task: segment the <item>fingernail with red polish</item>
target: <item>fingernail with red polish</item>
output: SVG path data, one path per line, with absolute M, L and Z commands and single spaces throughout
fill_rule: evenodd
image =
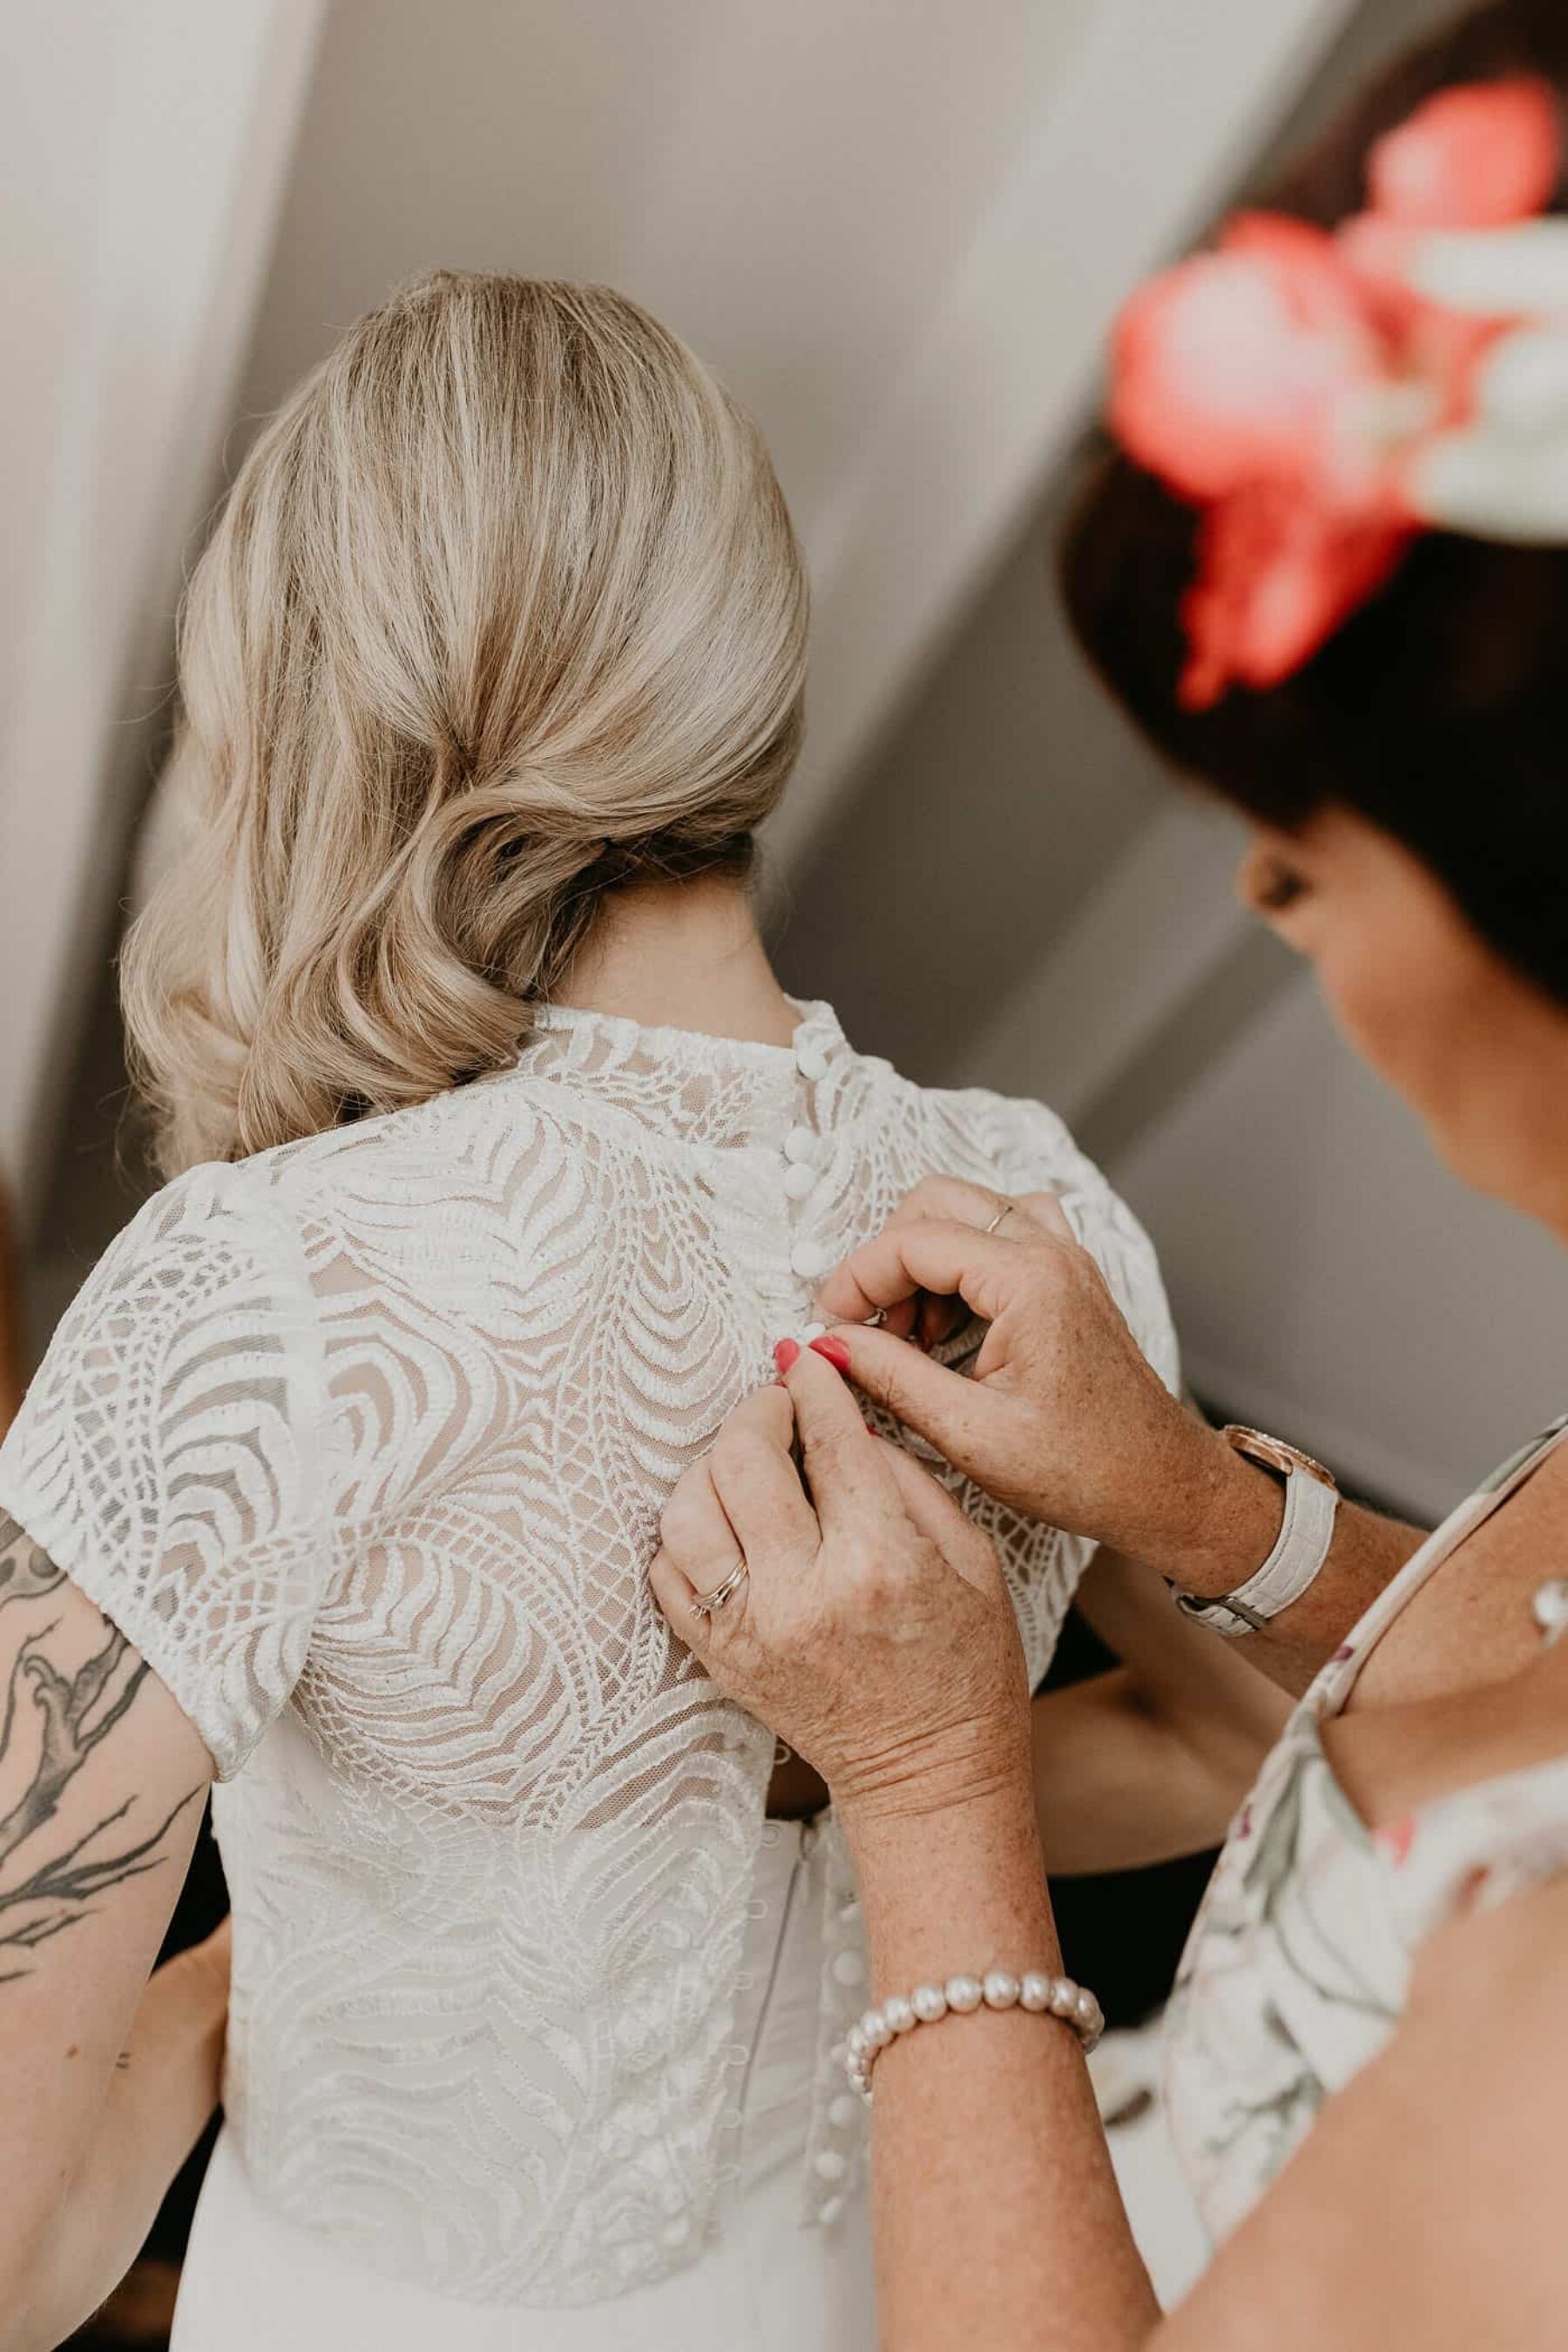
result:
M 845 1344 L 836 1338 L 829 1336 L 814 1339 L 810 1344 L 813 1350 L 834 1367 L 841 1375 L 847 1376 L 851 1367 L 850 1354 Z
M 773 1349 L 773 1358 L 780 1374 L 787 1373 L 797 1360 L 801 1351 L 799 1343 L 792 1339 L 780 1339 Z
M 875 1424 L 868 1421 L 865 1424 L 867 1433 L 874 1437 L 879 1436 L 880 1433 Z

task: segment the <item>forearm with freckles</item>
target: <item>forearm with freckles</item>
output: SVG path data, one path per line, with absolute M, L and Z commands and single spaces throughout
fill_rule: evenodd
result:
M 992 2352 L 1121 2352 L 1146 2342 L 1158 2310 L 1121 2204 L 1077 2036 L 1058 2021 L 1015 2011 L 952 2017 L 889 2043 L 875 2063 L 873 2157 L 880 2342 L 884 2352 L 957 2352 L 981 2344 Z M 913 1822 L 881 1820 L 863 1836 L 850 1824 L 867 1924 L 872 1982 L 878 1999 L 958 1972 L 1058 1968 L 1058 1946 L 1027 1789 L 1022 1784 L 981 1803 Z

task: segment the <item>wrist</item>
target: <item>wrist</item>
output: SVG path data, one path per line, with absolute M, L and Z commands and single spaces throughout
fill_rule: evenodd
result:
M 1238 1589 L 1265 1563 L 1279 1538 L 1284 1516 L 1284 1486 L 1267 1469 L 1237 1452 L 1219 1433 L 1194 1421 L 1194 1436 L 1199 1440 L 1189 1475 L 1182 1483 L 1182 1512 L 1148 1563 L 1180 1589 L 1204 1598 L 1216 1598 Z
M 1022 1965 L 1054 1969 L 1059 1958 L 1032 1794 L 1009 1786 L 923 1815 L 862 1815 L 846 1824 L 866 1923 L 873 1991 L 885 1992 L 972 1969 Z
M 1016 1702 L 990 1718 L 979 1718 L 891 1748 L 830 1780 L 834 1810 L 850 1844 L 896 1851 L 911 1838 L 916 1844 L 932 1823 L 990 1821 L 1022 1808 L 1033 1817 L 1032 1715 L 1026 1692 Z
M 919 1805 L 900 1806 L 879 1801 L 834 1801 L 834 1811 L 858 1868 L 865 1870 L 892 1869 L 950 1843 L 960 1853 L 1034 1833 L 1037 1817 L 1031 1773 L 1026 1769 L 998 1776 L 991 1786 L 952 1791 Z

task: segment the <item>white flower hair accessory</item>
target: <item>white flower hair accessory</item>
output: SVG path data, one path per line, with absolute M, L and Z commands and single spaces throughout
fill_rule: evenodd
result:
M 1412 291 L 1455 311 L 1520 320 L 1489 348 L 1472 383 L 1472 415 L 1462 426 L 1428 436 L 1409 457 L 1403 484 L 1410 506 L 1436 528 L 1489 540 L 1539 545 L 1568 544 L 1568 218 L 1553 216 L 1485 232 L 1432 233 L 1412 245 L 1402 271 Z

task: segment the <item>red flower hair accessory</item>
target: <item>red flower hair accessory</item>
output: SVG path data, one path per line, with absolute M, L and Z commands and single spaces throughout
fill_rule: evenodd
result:
M 1241 214 L 1225 227 L 1215 249 L 1189 258 L 1147 283 L 1126 304 L 1113 335 L 1109 426 L 1129 456 L 1200 512 L 1197 575 L 1180 609 L 1191 655 L 1177 690 L 1184 709 L 1212 709 L 1233 683 L 1266 689 L 1295 672 L 1389 579 L 1424 522 L 1403 493 L 1402 475 L 1414 450 L 1468 419 L 1479 362 L 1515 319 L 1457 312 L 1411 291 L 1404 273 L 1416 240 L 1433 231 L 1492 230 L 1537 216 L 1551 204 L 1563 164 L 1563 128 L 1555 94 L 1543 80 L 1521 78 L 1447 89 L 1377 143 L 1368 159 L 1368 207 L 1331 234 L 1283 214 Z

